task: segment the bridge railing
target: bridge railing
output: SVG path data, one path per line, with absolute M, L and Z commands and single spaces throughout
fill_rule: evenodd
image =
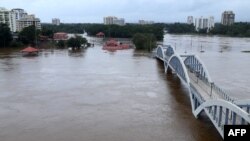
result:
M 229 96 L 225 91 L 215 84 L 214 83 L 212 87 L 213 89 L 214 90 L 223 98 L 228 101 L 232 103 L 234 103 L 235 99 Z
M 213 82 L 209 82 L 209 80 L 205 77 L 201 75 L 200 75 L 199 71 L 197 72 L 192 68 L 188 65 L 186 65 L 188 71 L 190 71 L 190 72 L 195 74 L 199 79 L 201 81 L 209 88 L 211 88 L 211 95 L 214 90 L 219 96 L 219 98 L 221 98 L 232 103 L 234 103 L 235 99 L 231 97 L 222 89 Z
M 209 87 L 211 87 L 212 90 L 210 91 L 216 91 L 216 92 L 220 97 L 221 98 L 232 103 L 234 103 L 235 99 L 231 97 L 226 93 L 228 92 L 226 92 L 213 82 L 212 83 L 207 80 L 208 79 L 202 79 L 204 78 L 200 77 L 200 80 L 204 83 Z

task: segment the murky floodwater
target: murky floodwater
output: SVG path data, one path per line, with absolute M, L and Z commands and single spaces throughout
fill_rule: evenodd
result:
M 31 57 L 29 58 L 21 57 L 18 51 L 12 51 L 0 50 L 0 140 L 5 141 L 121 141 L 213 141 L 222 140 L 220 136 L 209 120 L 205 116 L 198 120 L 192 115 L 187 88 L 180 82 L 176 76 L 171 75 L 165 76 L 164 71 L 163 64 L 154 59 L 133 50 L 128 50 L 113 52 L 108 52 L 104 51 L 98 45 L 93 48 L 89 48 L 84 51 L 75 54 L 71 54 L 66 50 L 43 51 L 39 57 Z M 206 52 L 200 55 L 206 64 L 212 77 L 224 87 L 249 94 L 249 66 L 250 54 L 240 52 L 240 50 L 249 48 L 249 39 L 234 39 L 240 41 L 239 48 L 235 48 L 231 43 L 226 44 L 230 47 L 225 48 L 223 53 L 219 53 L 219 46 L 217 42 L 222 40 L 231 42 L 231 39 L 216 37 L 211 38 L 194 36 L 192 40 L 194 45 L 197 39 L 206 40 L 208 46 L 211 42 L 215 45 L 210 48 L 204 44 L 204 48 Z M 165 41 L 184 45 L 184 43 L 189 44 L 189 36 L 171 35 L 166 35 Z M 177 47 L 177 50 L 181 53 L 184 47 Z M 195 47 L 191 47 L 190 51 L 196 51 Z M 232 59 L 237 56 L 241 58 L 238 59 Z M 236 71 L 235 75 L 229 74 Z M 235 78 L 242 78 L 239 80 Z M 248 43 L 246 47 L 244 45 Z

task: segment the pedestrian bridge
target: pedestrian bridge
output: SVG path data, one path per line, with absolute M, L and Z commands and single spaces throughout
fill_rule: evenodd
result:
M 197 55 L 179 55 L 174 49 L 174 48 L 169 45 L 163 45 L 156 48 L 155 53 L 155 57 L 164 62 L 165 72 L 171 72 L 176 75 L 185 83 L 189 90 L 190 99 L 192 110 L 193 115 L 197 118 L 202 112 L 206 113 L 206 114 L 222 137 L 224 139 L 224 125 L 250 125 L 250 99 L 246 100 L 238 100 L 229 96 L 228 94 L 213 82 L 204 63 L 202 61 Z

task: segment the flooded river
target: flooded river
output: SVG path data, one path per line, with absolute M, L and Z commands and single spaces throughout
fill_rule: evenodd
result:
M 175 75 L 164 75 L 163 64 L 144 53 L 136 52 L 133 49 L 113 52 L 109 52 L 101 50 L 101 45 L 96 45 L 81 52 L 72 54 L 65 50 L 45 50 L 37 57 L 21 57 L 18 51 L 0 49 L 0 140 L 3 141 L 221 141 L 222 139 L 210 121 L 204 116 L 197 120 L 192 114 L 187 89 Z M 249 50 L 250 40 L 242 38 L 206 37 L 192 36 L 192 47 L 191 48 L 190 35 L 166 35 L 164 43 L 176 44 L 177 52 L 197 52 L 205 63 L 214 81 L 220 84 L 226 89 L 242 96 L 246 96 L 250 94 L 248 86 L 250 82 L 250 77 L 248 69 L 250 68 L 250 54 L 241 52 L 241 50 Z M 199 42 L 203 42 L 205 53 L 199 53 Z M 224 51 L 220 53 L 221 46 Z

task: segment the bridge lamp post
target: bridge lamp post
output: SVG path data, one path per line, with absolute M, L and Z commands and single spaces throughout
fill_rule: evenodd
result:
M 198 84 L 199 75 L 199 71 L 195 71 L 195 73 L 197 78 L 197 82 Z
M 211 82 L 211 93 L 210 98 L 212 95 L 212 91 L 214 83 L 215 82 Z

